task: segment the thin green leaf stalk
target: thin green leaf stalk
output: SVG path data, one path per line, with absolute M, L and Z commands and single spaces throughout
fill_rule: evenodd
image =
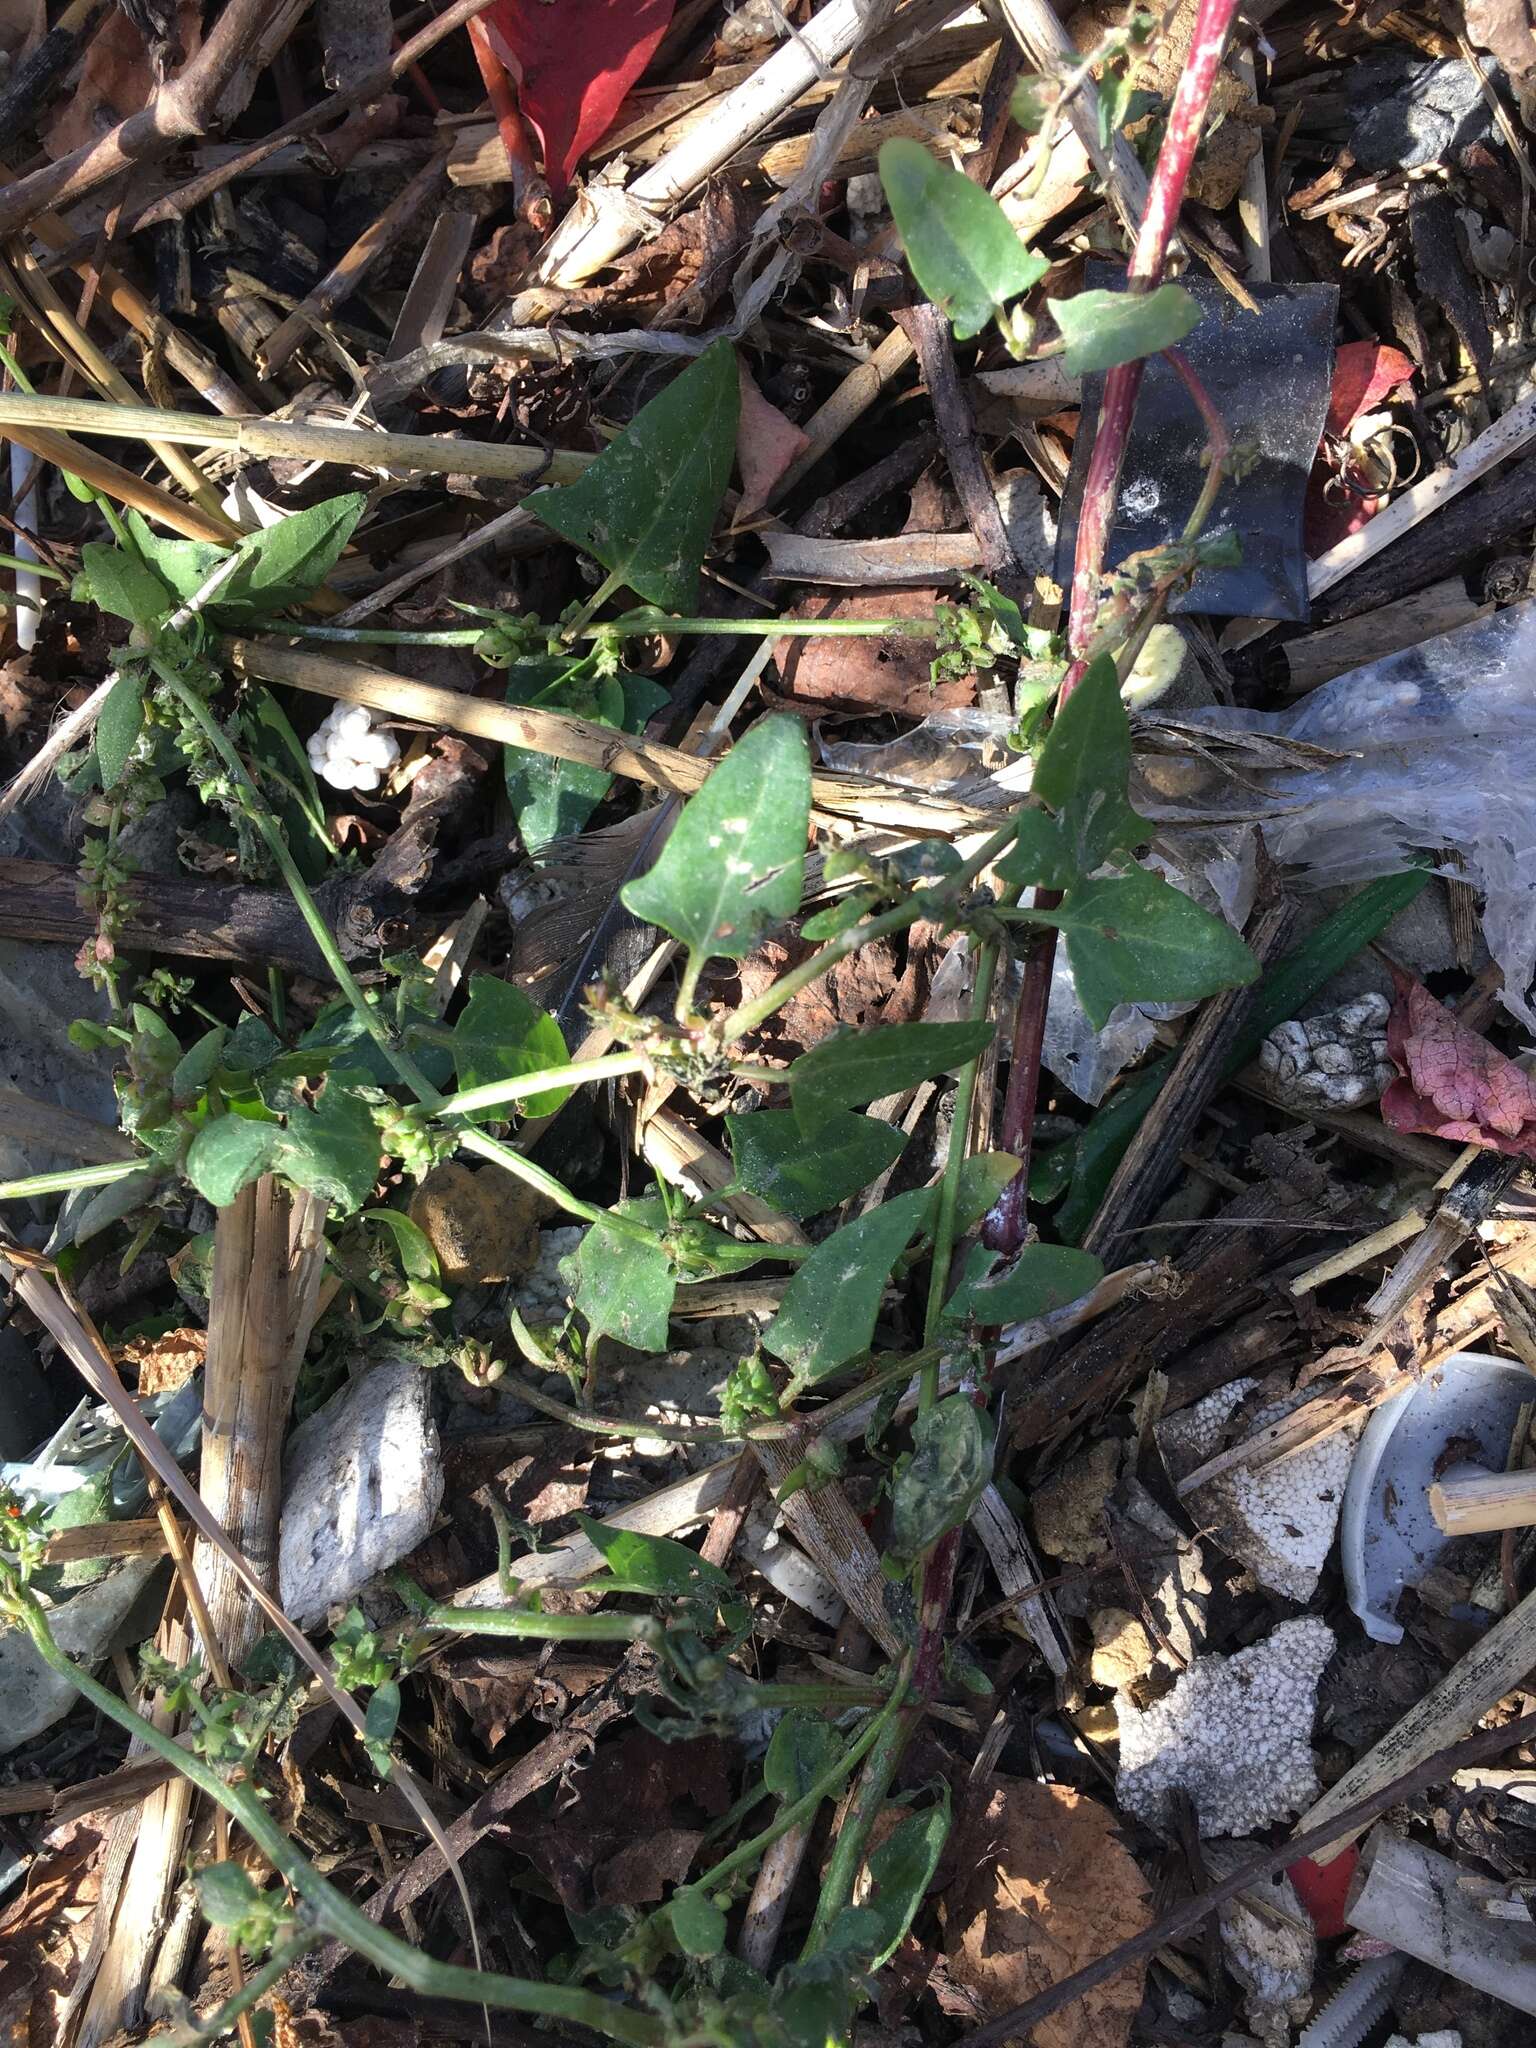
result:
M 152 1164 L 146 1157 L 92 1166 L 83 1166 L 34 1175 L 0 1183 L 0 1200 L 24 1199 L 71 1192 L 78 1189 L 110 1185 L 144 1169 Z
M 659 2019 L 621 2007 L 600 1994 L 575 1987 L 531 1981 L 439 1962 L 377 1924 L 321 1876 L 287 1837 L 258 1798 L 242 1783 L 227 1783 L 217 1771 L 141 1715 L 58 1648 L 42 1608 L 9 1567 L 0 1562 L 0 1586 L 8 1613 L 22 1624 L 42 1660 L 98 1710 L 224 1809 L 309 1907 L 315 1932 L 342 1942 L 389 1977 L 397 1978 L 417 1993 L 535 2014 L 594 2030 L 633 2048 L 660 2048 L 665 2031 Z
M 541 1613 L 533 1609 L 457 1607 L 444 1603 L 432 1603 L 410 1620 L 408 1632 L 419 1630 L 509 1638 L 524 1638 L 556 1641 L 660 1643 L 665 1631 L 652 1616 L 620 1614 L 563 1615 Z
M 564 633 L 567 639 L 571 638 L 593 618 L 602 605 L 626 586 L 623 572 L 613 571 L 605 578 L 586 602 L 579 606 L 565 626 Z
M 178 2048 L 202 2048 L 223 2038 L 275 1988 L 295 1965 L 319 1945 L 320 1937 L 314 1929 L 305 1929 L 273 1948 L 267 1960 L 236 1992 L 205 2020 L 182 2031 L 177 2036 Z
M 568 639 L 638 638 L 656 635 L 714 637 L 850 638 L 881 637 L 933 640 L 941 630 L 937 621 L 905 617 L 847 620 L 813 620 L 780 617 L 740 618 L 676 617 L 660 612 L 653 615 L 627 615 L 614 620 L 579 626 L 567 632 Z M 389 646 L 473 647 L 484 637 L 485 627 L 410 630 L 376 627 L 341 627 L 298 621 L 270 621 L 264 629 L 291 638 L 343 644 Z
M 0 568 L 21 571 L 66 585 L 70 579 L 61 572 L 45 563 L 22 558 L 6 552 L 0 552 Z
M 582 629 L 580 637 L 594 638 L 615 631 L 624 637 L 662 634 L 682 636 L 725 637 L 840 638 L 885 637 L 929 640 L 937 638 L 941 629 L 938 620 L 904 617 L 811 620 L 789 617 L 743 618 L 675 617 L 659 612 L 652 614 L 630 614 L 612 622 Z
M 437 1114 L 445 1118 L 476 1113 L 513 1103 L 554 1089 L 649 1072 L 652 1063 L 643 1053 L 619 1052 L 583 1062 L 572 1062 L 558 1067 L 533 1071 L 482 1085 L 442 1098 Z M 445 1043 L 451 1040 L 451 1033 L 443 1033 Z
M 936 1347 L 944 1300 L 947 1293 L 954 1246 L 954 1230 L 959 1184 L 965 1158 L 982 1057 L 978 1056 L 966 1062 L 958 1076 L 936 1221 L 923 1335 L 924 1346 Z M 989 1017 L 1001 946 L 990 941 L 978 950 L 970 1015 L 975 1022 Z M 919 1397 L 919 1413 L 928 1410 L 938 1398 L 939 1362 L 937 1354 L 923 1369 Z M 1017 890 L 1008 890 L 1003 900 L 1016 896 Z
M 898 1724 L 907 1686 L 908 1666 L 904 1663 L 899 1669 L 892 1690 L 884 1704 L 844 1752 L 799 1799 L 782 1807 L 769 1827 L 744 1842 L 686 1888 L 707 1894 L 743 1868 L 753 1867 L 769 1847 L 792 1828 L 811 1818 L 823 1800 L 832 1794 L 876 1745 L 884 1743 L 891 1727 Z
M 919 1626 L 914 1672 L 915 1705 L 887 1725 L 865 1768 L 855 1802 L 839 1834 L 803 1955 L 809 1957 L 824 1947 L 830 1927 L 849 1900 L 875 1822 L 882 1809 L 897 1766 L 936 1682 L 944 1622 L 948 1611 L 959 1531 L 950 1531 L 922 1559 L 917 1570 Z M 918 1413 L 928 1412 L 938 1401 L 940 1361 L 937 1339 L 952 1261 L 959 1181 L 964 1162 L 981 1061 L 981 1055 L 965 1063 L 958 1077 L 934 1236 L 924 1330 L 925 1357 L 919 1372 Z M 971 1007 L 973 1020 L 989 1016 L 1000 948 L 991 940 L 978 951 Z

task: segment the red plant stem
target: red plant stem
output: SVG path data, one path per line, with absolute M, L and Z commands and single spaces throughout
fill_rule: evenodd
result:
M 1161 279 L 1237 0 L 1201 0 L 1185 65 L 1180 76 L 1127 274 L 1130 292 L 1149 292 Z M 1144 359 L 1137 359 L 1107 372 L 1077 535 L 1069 627 L 1069 648 L 1077 656 L 1091 635 L 1097 611 L 1099 583 L 1117 488 L 1144 368 Z
M 518 217 L 543 233 L 549 226 L 553 215 L 547 184 L 536 166 L 528 133 L 507 73 L 482 20 L 476 15 L 466 25 L 476 60 L 509 162 L 512 178 L 514 209 Z
M 1130 291 L 1149 291 L 1160 281 L 1238 0 L 1200 0 L 1190 46 L 1177 87 L 1127 274 Z M 1069 666 L 1057 701 L 1064 701 L 1081 679 L 1097 618 L 1105 552 L 1123 463 L 1144 368 L 1142 358 L 1107 372 L 1078 525 L 1068 627 Z M 990 1248 L 1012 1255 L 1025 1241 L 1028 1181 L 1043 1039 L 1056 947 L 1055 930 L 1045 929 L 1026 953 L 1000 1137 L 1001 1148 L 1020 1159 L 1019 1171 L 988 1218 L 984 1238 Z M 1035 907 L 1052 908 L 1060 897 L 1036 892 Z
M 940 1538 L 927 1559 L 922 1578 L 922 1592 L 912 1686 L 914 1700 L 926 1706 L 934 1697 L 941 1677 L 945 1624 L 951 1599 L 959 1551 L 961 1529 L 955 1527 Z

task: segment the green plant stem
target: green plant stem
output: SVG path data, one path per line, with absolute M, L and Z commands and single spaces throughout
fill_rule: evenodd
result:
M 398 1977 L 415 1992 L 550 2017 L 603 2033 L 634 2048 L 659 2048 L 665 2033 L 661 2021 L 618 2005 L 597 1993 L 439 1962 L 378 1925 L 323 1878 L 289 1840 L 258 1798 L 242 1785 L 231 1784 L 71 1660 L 54 1641 L 41 1606 L 28 1594 L 11 1594 L 15 1576 L 5 1568 L 0 1583 L 9 1595 L 5 1606 L 22 1623 L 43 1661 L 105 1716 L 192 1783 L 236 1820 L 259 1850 L 313 1910 L 315 1930 L 346 1945 L 388 1976 Z
M 227 2000 L 206 2020 L 179 2034 L 177 2048 L 202 2048 L 221 2039 L 276 1986 L 293 1966 L 320 1944 L 320 1936 L 312 1929 L 306 1929 L 273 1948 L 266 1962 Z
M 619 1052 L 582 1062 L 512 1076 L 441 1098 L 435 1114 L 445 1118 L 485 1111 L 558 1088 L 648 1072 L 652 1064 L 642 1052 Z
M 813 1920 L 802 1954 L 807 1959 L 824 1947 L 830 1927 L 851 1898 L 854 1883 L 861 1866 L 871 1831 L 883 1805 L 898 1763 L 919 1717 L 915 1711 L 889 1716 L 872 1747 L 854 1802 L 838 1833 Z
M 955 871 L 940 882 L 912 893 L 907 899 L 836 936 L 810 958 L 785 974 L 759 997 L 732 1012 L 713 1027 L 713 1036 L 726 1045 L 758 1028 L 803 989 L 818 980 L 836 964 L 865 945 L 906 928 L 924 916 L 943 917 L 972 882 L 1009 847 L 1017 833 L 1019 812 L 1015 814 Z
M 70 1192 L 77 1189 L 110 1185 L 150 1166 L 153 1162 L 146 1157 L 92 1166 L 83 1166 L 35 1175 L 0 1184 L 0 1200 L 20 1199 Z
M 659 1643 L 664 1632 L 658 1622 L 650 1616 L 618 1614 L 558 1615 L 519 1609 L 460 1607 L 435 1602 L 413 1618 L 406 1628 L 445 1631 L 466 1635 L 540 1639 L 558 1641 Z
M 267 810 L 241 758 L 200 695 L 160 655 L 150 653 L 150 666 L 214 749 L 227 770 L 247 794 L 247 813 L 264 841 L 336 983 L 372 1039 L 401 1080 L 426 1107 L 436 1110 L 443 1100 L 407 1052 L 399 1046 L 374 1005 L 370 1004 L 342 955 L 289 850 L 282 831 Z
M 0 568 L 25 572 L 64 584 L 68 584 L 69 578 L 60 571 L 43 562 L 24 559 L 7 552 L 0 552 Z
M 619 591 L 626 587 L 623 574 L 615 570 L 606 577 L 586 602 L 579 606 L 563 629 L 563 637 L 570 640 L 593 618 L 602 605 Z
M 773 1842 L 815 1813 L 821 1802 L 835 1790 L 882 1737 L 891 1725 L 905 1695 L 909 1666 L 904 1661 L 886 1703 L 848 1747 L 844 1754 L 820 1776 L 800 1799 L 781 1808 L 773 1823 L 759 1834 L 748 1839 L 685 1889 L 708 1892 L 743 1868 L 755 1864 Z
M 934 1347 L 947 1291 L 953 1251 L 957 1201 L 982 1055 L 965 1062 L 958 1076 L 935 1227 L 924 1327 L 924 1345 Z M 971 1007 L 971 1019 L 979 1021 L 989 1017 L 1000 948 L 993 940 L 978 949 Z M 938 1398 L 939 1362 L 937 1357 L 923 1368 L 919 1397 L 919 1412 L 925 1412 Z
M 938 621 L 905 617 L 811 620 L 778 617 L 746 618 L 672 617 L 663 613 L 631 614 L 597 626 L 583 628 L 579 637 L 594 637 L 617 630 L 621 636 L 659 634 L 719 637 L 852 638 L 865 637 L 897 637 L 932 640 L 939 635 Z

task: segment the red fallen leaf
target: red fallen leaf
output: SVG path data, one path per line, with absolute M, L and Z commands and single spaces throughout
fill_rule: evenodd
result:
M 1371 340 L 1342 344 L 1336 353 L 1326 431 L 1330 437 L 1344 437 L 1359 417 L 1381 403 L 1388 393 L 1415 375 L 1415 364 L 1398 349 Z M 1385 498 L 1327 491 L 1335 472 L 1328 458 L 1320 453 L 1309 482 L 1304 519 L 1305 547 L 1314 558 L 1364 525 L 1381 509 Z
M 1359 417 L 1381 402 L 1391 390 L 1415 376 L 1415 364 L 1401 350 L 1370 340 L 1342 344 L 1336 352 L 1326 430 L 1333 435 L 1344 435 Z
M 1477 1033 L 1458 1021 L 1419 981 L 1400 974 L 1395 977 L 1399 996 L 1387 1023 L 1387 1050 L 1404 1077 L 1390 1084 L 1380 1101 L 1384 1121 L 1401 1132 L 1427 1132 L 1460 1143 L 1478 1144 L 1517 1157 L 1536 1158 L 1536 1082 Z
M 742 495 L 735 515 L 738 522 L 745 521 L 764 508 L 774 485 L 808 445 L 808 437 L 762 394 L 743 364 L 739 364 L 740 402 L 737 444 L 737 466 L 742 480 Z
M 670 21 L 675 0 L 495 0 L 483 16 L 502 62 L 517 84 L 521 111 L 540 136 L 548 182 L 555 197 L 565 190 L 581 157 L 608 131 L 625 96 L 649 63 Z

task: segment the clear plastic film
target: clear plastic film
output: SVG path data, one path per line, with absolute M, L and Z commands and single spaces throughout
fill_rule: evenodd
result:
M 1242 795 L 1250 800 L 1258 783 L 1263 834 L 1269 853 L 1311 886 L 1347 885 L 1402 868 L 1426 852 L 1445 873 L 1485 893 L 1485 939 L 1504 976 L 1503 1001 L 1512 1014 L 1536 1031 L 1530 988 L 1536 976 L 1536 604 L 1527 602 L 1339 676 L 1285 712 L 1270 714 L 1221 709 L 1183 715 L 1184 725 L 1263 734 L 1335 750 L 1346 759 L 1293 769 L 1245 770 Z

